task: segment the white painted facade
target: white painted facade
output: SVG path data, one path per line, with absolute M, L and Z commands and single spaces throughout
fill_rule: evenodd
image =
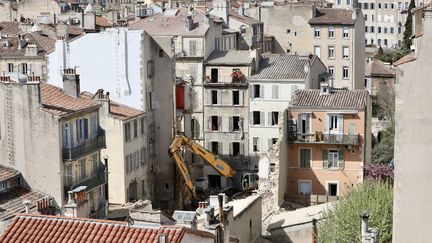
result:
M 60 40 L 56 42 L 55 50 L 48 55 L 48 83 L 62 87 L 61 79 L 62 81 L 61 71 L 63 66 L 76 67 L 81 77 L 81 90 L 85 90 L 94 93 L 99 89 L 103 89 L 110 93 L 110 98 L 115 101 L 139 109 L 144 109 L 144 93 L 141 89 L 141 55 L 145 55 L 141 51 L 142 30 L 129 30 L 125 28 L 112 28 L 103 32 L 86 34 L 76 39 L 70 41 L 66 43 Z

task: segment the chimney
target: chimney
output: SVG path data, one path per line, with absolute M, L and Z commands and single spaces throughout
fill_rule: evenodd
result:
M 80 81 L 79 76 L 80 75 L 76 74 L 76 69 L 69 68 L 65 68 L 63 71 L 63 88 L 65 93 L 71 96 L 75 97 L 79 97 L 80 95 Z
M 158 243 L 166 243 L 170 242 L 168 241 L 169 237 L 168 239 L 168 234 L 160 234 L 158 238 Z
M 29 213 L 30 211 L 30 207 L 31 201 L 29 200 L 24 200 L 23 203 L 25 206 L 25 213 Z
M 36 44 L 32 43 L 29 43 L 26 48 L 26 51 L 25 56 L 36 56 L 38 51 Z
M 74 204 L 75 203 L 75 199 L 74 192 L 72 191 L 68 191 L 68 202 L 66 203 L 70 204 Z
M 188 14 L 186 17 L 185 23 L 188 30 L 189 31 L 191 31 L 193 28 L 194 24 L 193 19 L 191 14 Z

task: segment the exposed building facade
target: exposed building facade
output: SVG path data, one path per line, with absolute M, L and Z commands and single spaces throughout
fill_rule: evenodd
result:
M 363 168 L 370 162 L 371 150 L 371 102 L 367 90 L 337 90 L 323 84 L 320 90 L 298 90 L 292 98 L 287 114 L 288 128 L 287 143 L 282 142 L 280 146 L 288 146 L 287 153 L 287 161 L 280 161 L 288 164 L 286 197 L 290 200 L 305 200 L 311 204 L 316 199 L 316 203 L 320 203 L 320 199 L 310 195 L 337 196 L 345 195 L 349 189 L 363 182 L 364 175 Z

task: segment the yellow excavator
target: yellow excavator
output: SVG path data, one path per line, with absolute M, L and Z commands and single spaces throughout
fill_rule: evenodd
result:
M 200 156 L 202 158 L 221 175 L 228 178 L 231 178 L 230 183 L 236 191 L 247 191 L 259 188 L 258 187 L 258 175 L 250 172 L 244 171 L 237 171 L 229 165 L 229 164 L 222 160 L 212 153 L 193 141 L 193 140 L 183 135 L 177 135 L 172 142 L 169 151 L 170 155 L 175 161 L 185 181 L 187 187 L 194 197 L 196 197 L 196 195 L 194 183 L 190 175 L 188 168 L 180 154 L 181 148 L 185 148 L 195 154 Z

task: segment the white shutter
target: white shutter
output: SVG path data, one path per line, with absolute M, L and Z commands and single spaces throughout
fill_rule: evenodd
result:
M 223 144 L 224 143 L 220 142 L 218 144 L 218 154 L 221 155 L 223 154 Z
M 231 141 L 229 144 L 229 155 L 232 156 L 233 154 L 233 144 Z
M 279 99 L 279 86 L 277 85 L 272 85 L 272 99 Z
M 233 130 L 233 117 L 229 117 L 229 131 L 232 132 Z
M 263 126 L 265 125 L 265 113 L 264 112 L 260 112 L 260 125 Z
M 218 130 L 221 131 L 222 129 L 222 117 L 220 116 L 218 116 Z
M 324 114 L 324 131 L 325 133 L 329 133 L 329 114 Z
M 298 114 L 297 125 L 297 133 L 301 134 L 302 132 L 302 118 L 303 114 Z
M 310 134 L 311 132 L 311 127 L 310 129 L 311 121 L 310 123 L 311 119 L 311 114 L 305 114 L 305 118 L 306 122 L 305 121 L 306 130 L 305 128 L 306 133 Z
M 211 105 L 212 101 L 211 98 L 212 100 L 211 93 L 212 91 L 211 90 L 207 90 L 206 94 L 207 92 L 207 105 Z
M 254 91 L 255 85 L 251 85 L 249 86 L 250 98 L 254 98 L 253 93 L 254 95 Z
M 260 85 L 260 98 L 263 99 L 264 99 L 264 85 Z
M 272 145 L 272 138 L 269 138 L 268 141 L 268 149 L 270 149 Z
M 343 114 L 339 114 L 338 117 L 338 130 L 340 134 L 343 134 Z
M 222 105 L 221 94 L 222 96 L 222 92 L 223 91 L 219 90 L 217 92 L 217 103 L 218 105 Z
M 272 123 L 272 112 L 268 112 L 268 125 L 270 126 Z
M 239 91 L 239 105 L 242 106 L 244 105 L 244 91 Z
M 208 118 L 208 131 L 212 131 L 211 117 L 210 115 Z
M 253 124 L 253 112 L 250 112 L 249 117 L 249 122 L 252 126 Z
M 240 149 L 239 154 L 241 155 L 245 155 L 244 147 L 244 143 L 242 141 L 240 144 Z

